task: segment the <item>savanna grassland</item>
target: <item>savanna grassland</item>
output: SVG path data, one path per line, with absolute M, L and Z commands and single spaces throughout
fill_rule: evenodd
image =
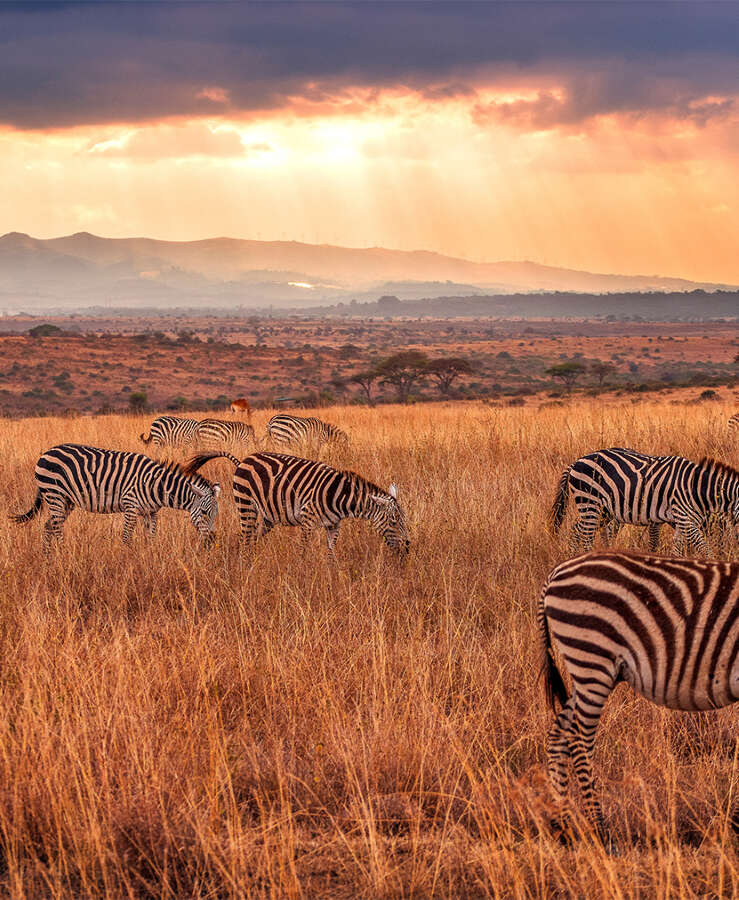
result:
M 463 357 L 469 364 L 469 371 L 454 382 L 448 398 L 522 403 L 535 402 L 543 396 L 561 397 L 566 388 L 546 370 L 568 361 L 584 368 L 574 387 L 575 392 L 614 398 L 629 393 L 669 394 L 680 397 L 686 389 L 696 398 L 703 389 L 731 388 L 736 383 L 739 340 L 735 321 L 651 322 L 588 320 L 319 318 L 182 316 L 147 317 L 60 317 L 42 320 L 21 316 L 0 318 L 0 412 L 15 416 L 66 415 L 127 411 L 133 393 L 153 409 L 180 411 L 224 410 L 235 397 L 245 397 L 254 405 L 268 407 L 281 397 L 289 397 L 300 405 L 364 402 L 364 393 L 351 377 L 372 369 L 380 360 L 403 350 L 421 351 L 432 358 Z M 413 393 L 422 400 L 439 400 L 442 396 L 434 378 L 424 378 L 414 384 Z M 378 378 L 371 389 L 373 402 L 395 402 L 397 389 Z M 62 333 L 35 337 L 28 332 L 51 325 Z
M 414 544 L 408 562 L 401 566 L 365 522 L 344 522 L 333 567 L 319 535 L 305 557 L 296 530 L 275 529 L 250 557 L 241 557 L 227 462 L 209 463 L 204 472 L 224 484 L 216 547 L 203 550 L 185 514 L 165 510 L 153 542 L 138 532 L 130 549 L 120 545 L 122 518 L 74 512 L 67 521 L 64 545 L 44 561 L 40 519 L 23 527 L 5 521 L 0 552 L 0 893 L 12 897 L 367 897 L 630 898 L 721 897 L 739 893 L 739 855 L 726 826 L 727 809 L 739 789 L 739 709 L 692 717 L 652 707 L 621 686 L 611 699 L 599 731 L 595 760 L 607 818 L 623 850 L 613 858 L 587 839 L 564 847 L 542 825 L 553 809 L 542 774 L 545 735 L 552 718 L 544 703 L 534 611 L 546 574 L 567 555 L 566 538 L 549 535 L 545 519 L 561 469 L 584 452 L 612 444 L 739 463 L 739 449 L 727 436 L 728 403 L 610 402 L 580 399 L 559 407 L 496 408 L 474 403 L 330 407 L 320 414 L 350 432 L 351 447 L 327 459 L 355 469 L 384 487 L 396 480 Z M 149 416 L 5 420 L 0 431 L 0 507 L 8 513 L 28 510 L 34 496 L 33 467 L 39 453 L 63 439 L 135 450 Z M 623 528 L 620 547 L 642 547 L 640 530 Z M 254 423 L 262 430 L 270 411 L 258 411 Z M 739 560 L 737 548 L 720 551 Z

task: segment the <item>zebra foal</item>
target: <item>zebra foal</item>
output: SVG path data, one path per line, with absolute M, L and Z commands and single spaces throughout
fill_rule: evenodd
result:
M 142 433 L 139 439 L 146 445 L 152 442 L 158 446 L 183 446 L 192 442 L 197 432 L 200 423 L 196 419 L 165 415 L 158 417 L 151 423 L 148 438 Z
M 709 552 L 704 531 L 714 517 L 739 525 L 739 471 L 707 457 L 696 463 L 679 456 L 648 456 L 627 448 L 609 448 L 583 456 L 571 464 L 562 475 L 551 513 L 552 526 L 556 534 L 564 518 L 569 497 L 573 495 L 578 517 L 573 526 L 570 539 L 572 551 L 592 549 L 597 528 L 610 523 L 650 526 L 650 543 L 655 550 L 659 525 L 666 523 L 674 526 L 674 553 L 683 554 L 687 544 L 693 544 L 703 553 Z
M 596 731 L 606 701 L 619 682 L 624 681 L 645 698 L 661 706 L 684 711 L 700 711 L 720 708 L 739 700 L 739 564 L 596 551 L 562 563 L 551 572 L 540 597 L 537 612 L 547 697 L 556 717 L 547 737 L 548 774 L 555 793 L 564 799 L 569 781 L 568 762 L 573 762 L 588 818 L 604 840 L 608 838 L 601 807 L 595 794 L 592 755 Z M 558 647 L 573 686 L 569 695 L 553 655 L 553 646 Z M 739 832 L 739 803 L 732 812 L 732 827 Z
M 51 448 L 40 457 L 35 467 L 36 495 L 32 508 L 26 513 L 10 517 L 19 524 L 33 520 L 46 502 L 49 515 L 44 527 L 44 542 L 47 548 L 53 539 L 61 539 L 64 522 L 75 506 L 93 513 L 124 513 L 123 542 L 129 543 L 139 517 L 143 517 L 148 535 L 153 536 L 156 530 L 156 515 L 162 507 L 187 510 L 194 526 L 204 539 L 211 541 L 218 509 L 219 484 L 210 482 L 192 468 L 185 470 L 174 464 L 160 463 L 142 454 L 71 444 L 63 444 Z
M 302 417 L 285 414 L 277 414 L 270 419 L 266 427 L 267 437 L 275 446 L 282 447 L 308 444 L 313 443 L 317 444 L 334 443 L 346 445 L 349 441 L 348 434 L 337 427 L 314 417 Z
M 387 492 L 353 472 L 338 470 L 323 463 L 283 454 L 261 452 L 253 454 L 240 461 L 228 453 L 215 451 L 194 457 L 186 466 L 197 469 L 210 460 L 224 456 L 234 464 L 233 490 L 240 521 L 241 535 L 245 543 L 254 546 L 259 536 L 267 533 L 276 525 L 300 526 L 306 545 L 313 531 L 321 527 L 325 529 L 329 551 L 333 555 L 341 523 L 344 518 L 360 518 L 368 520 L 390 548 L 402 554 L 407 554 L 410 546 L 404 513 L 397 500 L 397 488 L 393 483 Z

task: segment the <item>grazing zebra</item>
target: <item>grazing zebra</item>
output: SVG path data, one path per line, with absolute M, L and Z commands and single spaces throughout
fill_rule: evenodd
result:
M 286 414 L 277 414 L 270 419 L 267 425 L 267 436 L 276 446 L 286 446 L 313 443 L 321 444 L 326 443 L 336 443 L 347 444 L 349 440 L 348 435 L 338 427 L 313 417 L 302 417 Z
M 711 518 L 720 517 L 739 525 L 739 471 L 714 460 L 704 459 L 697 463 L 678 456 L 648 456 L 626 448 L 609 448 L 584 456 L 572 463 L 563 473 L 551 514 L 553 529 L 557 532 L 565 515 L 569 494 L 573 493 L 578 516 L 570 534 L 573 551 L 592 548 L 597 528 L 610 520 L 635 525 L 654 525 L 667 522 L 675 527 L 674 550 L 680 554 L 690 542 L 705 553 L 708 549 L 703 532 Z M 650 541 L 659 535 L 650 529 Z
M 10 517 L 17 523 L 24 523 L 36 517 L 45 501 L 50 514 L 44 526 L 44 540 L 47 547 L 53 539 L 61 539 L 64 522 L 75 506 L 94 513 L 124 513 L 123 542 L 129 542 L 139 516 L 143 517 L 149 535 L 153 536 L 156 529 L 156 514 L 163 507 L 187 510 L 195 527 L 204 538 L 211 540 L 218 509 L 217 501 L 221 485 L 212 483 L 196 472 L 197 467 L 181 468 L 172 463 L 164 464 L 138 453 L 104 449 L 74 444 L 62 444 L 49 449 L 39 459 L 35 468 L 37 491 L 33 507 L 28 512 Z
M 728 423 L 728 430 L 730 435 L 733 433 L 739 433 L 739 413 L 735 413 L 729 418 Z
M 146 446 L 153 441 L 158 446 L 182 446 L 191 442 L 195 435 L 199 424 L 198 420 L 167 415 L 156 418 L 151 424 L 149 437 L 145 437 L 142 432 L 140 438 Z
M 207 418 L 200 421 L 191 442 L 203 447 L 212 447 L 233 444 L 257 444 L 254 429 L 250 424 L 238 421 Z
M 548 772 L 554 791 L 563 799 L 568 787 L 568 760 L 572 759 L 588 817 L 603 838 L 607 837 L 601 808 L 594 791 L 592 753 L 596 731 L 607 697 L 622 680 L 647 699 L 662 706 L 685 711 L 713 710 L 739 700 L 739 564 L 679 559 L 603 551 L 590 553 L 560 564 L 550 574 L 537 606 L 537 620 L 544 654 L 543 669 L 548 700 L 555 714 L 557 701 L 561 707 L 547 738 Z M 557 645 L 573 684 L 570 695 L 553 657 L 552 645 Z M 739 831 L 739 804 L 732 813 L 732 826 Z
M 397 488 L 393 483 L 387 492 L 353 472 L 338 470 L 323 463 L 278 453 L 255 453 L 240 461 L 230 454 L 223 452 L 211 452 L 193 458 L 187 466 L 197 469 L 212 458 L 225 457 L 236 466 L 233 482 L 234 499 L 239 513 L 242 539 L 253 547 L 261 533 L 266 534 L 276 525 L 301 526 L 306 546 L 312 532 L 321 527 L 325 528 L 329 551 L 333 555 L 342 519 L 351 517 L 369 520 L 391 549 L 406 555 L 410 545 L 403 511 L 397 501 Z

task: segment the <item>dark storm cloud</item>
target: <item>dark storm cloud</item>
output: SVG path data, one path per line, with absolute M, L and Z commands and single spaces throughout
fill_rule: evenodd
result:
M 412 87 L 431 99 L 471 94 L 475 86 L 526 80 L 532 85 L 549 81 L 564 87 L 565 96 L 556 96 L 545 86 L 534 100 L 516 104 L 479 105 L 475 114 L 522 124 L 564 124 L 608 112 L 647 112 L 655 109 L 699 121 L 725 113 L 725 107 L 707 97 L 735 93 L 739 81 L 739 3 L 448 3 L 271 4 L 142 2 L 138 3 L 32 3 L 0 5 L 0 121 L 19 127 L 43 128 L 223 112 L 236 113 L 278 108 L 299 96 L 318 103 L 338 96 L 345 87 Z

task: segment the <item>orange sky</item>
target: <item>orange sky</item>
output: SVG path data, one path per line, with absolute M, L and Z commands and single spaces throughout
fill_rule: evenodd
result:
M 739 115 L 730 111 L 704 119 L 673 118 L 669 112 L 602 114 L 570 125 L 547 119 L 547 109 L 560 101 L 556 85 L 541 90 L 497 86 L 434 100 L 409 89 L 344 91 L 338 100 L 297 101 L 276 111 L 229 114 L 40 130 L 0 130 L 0 164 L 3 174 L 0 232 L 15 230 L 46 238 L 83 230 L 110 237 L 143 236 L 179 240 L 224 236 L 429 250 L 480 260 L 525 259 L 591 271 L 672 275 L 707 281 L 739 283 L 739 181 L 737 174 Z M 202 90 L 214 107 L 227 106 L 228 92 L 216 85 L 203 85 Z M 721 97 L 706 102 L 727 105 Z

